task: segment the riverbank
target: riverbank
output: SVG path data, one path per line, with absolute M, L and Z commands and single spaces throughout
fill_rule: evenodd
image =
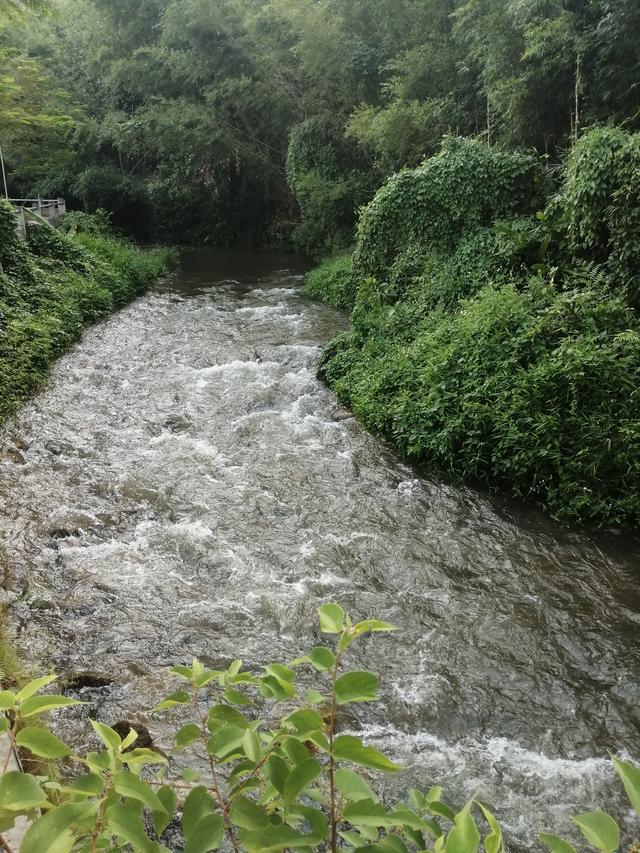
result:
M 354 253 L 325 262 L 307 277 L 306 294 L 350 311 L 351 329 L 326 348 L 319 374 L 370 431 L 391 441 L 404 457 L 449 480 L 499 487 L 568 523 L 637 528 L 640 523 L 640 335 L 638 282 L 640 266 L 637 197 L 627 191 L 634 166 L 640 162 L 640 135 L 599 128 L 582 136 L 565 164 L 563 177 L 555 190 L 536 156 L 490 148 L 478 141 L 449 139 L 439 153 L 414 170 L 405 170 L 392 177 L 362 213 Z
M 0 311 L 2 318 L 2 334 L 0 338 L 0 422 L 4 421 L 44 380 L 53 361 L 75 343 L 87 326 L 136 297 L 167 272 L 171 263 L 172 251 L 165 249 L 143 250 L 108 233 L 89 217 L 77 217 L 72 228 L 57 231 L 44 225 L 30 227 L 27 244 L 20 239 L 16 230 L 16 216 L 13 208 L 5 202 L 0 202 Z

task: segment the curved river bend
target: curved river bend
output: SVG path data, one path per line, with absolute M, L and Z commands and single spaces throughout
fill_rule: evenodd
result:
M 381 673 L 384 701 L 343 722 L 404 763 L 408 770 L 397 784 L 445 782 L 451 801 L 477 793 L 501 815 L 516 846 L 531 850 L 538 829 L 567 829 L 567 815 L 595 803 L 624 812 L 605 757 L 608 748 L 639 756 L 640 698 L 638 541 L 625 537 L 601 541 L 565 531 L 533 512 L 421 477 L 351 420 L 337 419 L 335 397 L 314 378 L 319 349 L 346 323 L 340 315 L 299 295 L 300 271 L 290 255 L 196 252 L 186 254 L 183 272 L 86 334 L 79 346 L 57 364 L 47 389 L 25 408 L 5 433 L 0 493 L 7 562 L 4 585 L 21 646 L 34 661 L 75 677 L 92 669 L 104 675 L 80 691 L 92 714 L 111 723 L 155 702 L 167 688 L 165 667 L 197 654 L 212 664 L 240 656 L 250 665 L 293 657 L 313 643 L 318 603 L 337 599 L 359 617 L 377 616 L 400 625 L 401 633 L 369 639 L 354 651 L 358 662 Z

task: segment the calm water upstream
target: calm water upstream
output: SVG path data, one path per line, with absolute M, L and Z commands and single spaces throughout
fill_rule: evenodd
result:
M 313 643 L 318 603 L 337 599 L 359 617 L 375 615 L 400 625 L 400 634 L 368 640 L 354 650 L 355 659 L 381 674 L 384 701 L 342 721 L 408 767 L 400 783 L 445 781 L 453 801 L 475 793 L 496 807 L 516 845 L 531 850 L 539 828 L 564 829 L 568 814 L 597 803 L 624 812 L 605 757 L 609 748 L 640 758 L 640 578 L 637 541 L 623 536 L 600 540 L 564 530 L 530 511 L 421 477 L 356 424 L 336 419 L 336 398 L 314 378 L 319 349 L 346 324 L 340 315 L 299 295 L 300 267 L 290 255 L 196 252 L 186 255 L 183 272 L 87 333 L 75 350 L 59 362 L 47 387 L 5 431 L 0 477 L 0 505 L 7 557 L 4 588 L 22 649 L 40 668 L 53 667 L 71 677 L 94 670 L 104 679 L 80 690 L 92 713 L 111 723 L 155 702 L 167 687 L 165 667 L 196 654 L 213 663 L 241 656 L 249 665 L 293 657 Z M 150 727 L 162 742 L 159 719 L 151 718 Z

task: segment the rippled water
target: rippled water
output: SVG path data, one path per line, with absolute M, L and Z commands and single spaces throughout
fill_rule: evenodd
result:
M 401 634 L 368 640 L 355 651 L 360 662 L 381 672 L 384 702 L 343 721 L 407 765 L 400 783 L 445 781 L 454 801 L 478 792 L 504 819 L 514 843 L 530 850 L 539 828 L 565 829 L 567 813 L 599 803 L 621 812 L 622 801 L 605 759 L 607 748 L 639 756 L 640 694 L 638 542 L 628 536 L 598 540 L 566 531 L 530 511 L 422 477 L 351 420 L 341 420 L 333 395 L 314 378 L 320 347 L 346 324 L 340 315 L 299 295 L 300 268 L 289 255 L 196 252 L 187 255 L 182 273 L 86 334 L 79 346 L 57 364 L 49 385 L 6 430 L 0 489 L 0 506 L 8 560 L 4 588 L 21 646 L 32 660 L 71 676 L 96 670 L 103 684 L 83 691 L 92 713 L 109 723 L 157 700 L 166 688 L 165 666 L 197 654 L 213 663 L 240 656 L 250 665 L 294 656 L 313 643 L 317 604 L 336 599 L 360 617 L 377 615 L 401 626 Z

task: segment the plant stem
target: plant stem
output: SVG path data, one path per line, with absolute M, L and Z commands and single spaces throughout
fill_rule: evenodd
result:
M 337 651 L 335 660 L 331 675 L 332 682 L 331 691 L 331 695 L 330 716 L 328 728 L 329 753 L 328 770 L 330 809 L 331 832 L 331 849 L 332 853 L 337 853 L 337 815 L 334 772 L 335 774 L 335 765 L 333 752 L 336 706 L 336 693 L 335 686 L 341 658 L 341 652 Z
M 230 816 L 228 804 L 222 794 L 219 784 L 218 777 L 213 756 L 209 753 L 208 746 L 208 739 L 206 717 L 200 706 L 198 699 L 198 689 L 196 688 L 194 695 L 194 705 L 200 721 L 201 729 L 201 738 L 204 744 L 210 767 L 214 792 L 219 806 L 222 812 L 223 818 L 228 836 L 232 847 L 235 853 L 240 853 L 240 849 L 236 838 Z

